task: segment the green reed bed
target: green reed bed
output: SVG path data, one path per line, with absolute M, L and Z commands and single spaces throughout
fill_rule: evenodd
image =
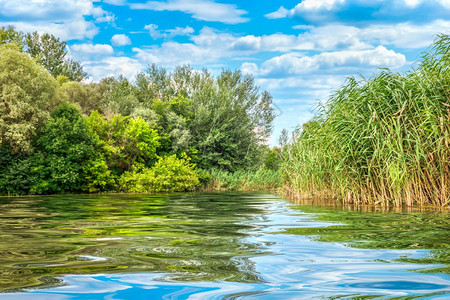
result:
M 273 170 L 262 168 L 255 171 L 246 171 L 242 170 L 234 172 L 230 172 L 222 170 L 214 169 L 210 171 L 210 177 L 208 182 L 203 189 L 207 191 L 244 191 L 267 190 L 277 190 L 283 183 L 279 173 Z
M 350 77 L 343 86 L 332 94 L 326 104 L 321 107 L 313 120 L 303 126 L 291 143 L 284 147 L 282 158 L 282 172 L 287 182 L 285 191 L 300 195 L 321 194 L 339 198 L 349 202 L 377 204 L 411 205 L 416 204 L 448 205 L 450 196 L 449 189 L 450 150 L 449 143 L 450 119 L 450 37 L 446 35 L 439 35 L 428 51 L 422 57 L 415 69 L 405 74 L 400 74 L 384 69 L 371 78 L 358 80 Z

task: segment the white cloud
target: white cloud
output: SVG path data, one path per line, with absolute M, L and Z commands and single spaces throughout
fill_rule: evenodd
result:
M 91 0 L 72 0 L 50 1 L 38 1 L 16 0 L 2 0 L 0 4 L 0 13 L 6 17 L 18 20 L 49 20 L 47 19 L 62 21 L 66 19 L 72 19 L 74 15 L 90 15 L 94 7 Z
M 163 30 L 158 30 L 158 25 L 154 24 L 144 25 L 144 29 L 148 30 L 150 35 L 153 39 L 166 38 L 171 38 L 175 36 L 185 36 L 194 33 L 194 29 L 193 28 L 189 26 L 183 27 L 177 27 L 173 29 Z
M 296 5 L 293 10 L 293 13 L 303 12 L 318 11 L 330 11 L 335 9 L 340 5 L 344 4 L 347 1 L 343 0 L 303 0 L 303 1 Z
M 109 23 L 113 23 L 115 20 L 116 19 L 113 13 L 105 11 L 100 7 L 94 7 L 92 11 L 92 16 L 95 18 L 96 22 L 103 23 L 101 22 Z
M 256 63 L 253 63 L 245 62 L 241 65 L 240 70 L 244 73 L 248 74 L 252 74 L 256 75 L 258 71 L 258 67 Z
M 238 9 L 236 5 L 219 3 L 209 0 L 168 0 L 166 1 L 149 1 L 145 3 L 129 3 L 131 9 L 141 9 L 159 11 L 180 11 L 191 15 L 196 19 L 206 21 L 211 21 L 220 22 L 228 24 L 235 24 L 247 22 L 250 20 L 241 16 L 248 13 L 244 10 Z
M 146 64 L 150 64 L 154 63 L 166 67 L 172 67 L 183 64 L 203 65 L 207 63 L 219 61 L 223 54 L 212 49 L 198 46 L 191 43 L 179 43 L 170 41 L 163 43 L 158 47 L 152 47 L 143 49 L 139 48 L 133 48 L 133 50 L 136 54 L 136 58 L 140 61 Z
M 312 56 L 297 56 L 293 53 L 286 54 L 272 58 L 264 62 L 259 70 L 258 75 L 269 77 L 283 77 L 309 74 L 313 73 L 332 74 L 347 73 L 354 74 L 355 70 L 370 69 L 377 67 L 382 67 L 399 68 L 406 64 L 406 59 L 403 54 L 394 52 L 393 50 L 389 50 L 382 46 L 379 46 L 374 49 L 357 51 L 353 51 L 349 50 L 332 52 L 325 52 Z
M 96 0 L 48 0 L 44 1 L 14 0 L 2 0 L 0 3 L 0 20 L 10 20 L 9 22 L 2 21 L 0 25 L 9 24 L 14 26 L 19 30 L 28 32 L 32 31 L 45 32 L 53 34 L 64 40 L 91 38 L 97 34 L 98 30 L 93 21 L 86 21 L 86 17 L 91 16 L 97 22 L 114 22 L 114 15 L 93 4 Z
M 346 11 L 350 13 L 355 13 L 350 10 L 357 7 L 360 8 L 373 11 L 370 13 L 375 19 L 380 17 L 378 15 L 388 15 L 395 16 L 415 12 L 414 16 L 419 17 L 421 12 L 419 6 L 423 5 L 432 6 L 439 5 L 446 9 L 450 9 L 450 0 L 369 0 L 371 1 L 363 0 L 303 0 L 291 9 L 288 9 L 282 6 L 276 11 L 265 15 L 266 18 L 273 19 L 298 16 L 311 21 L 329 21 L 333 13 L 340 11 Z M 390 19 L 392 24 L 395 20 Z
M 441 20 L 437 20 L 427 24 L 416 25 L 408 23 L 403 23 L 392 25 L 373 25 L 363 29 L 360 29 L 358 33 L 358 38 L 363 39 L 370 43 L 380 43 L 384 45 L 393 45 L 400 48 L 413 49 L 428 47 L 436 37 L 436 33 L 446 32 L 450 32 L 450 21 Z
M 297 60 L 300 55 L 305 55 L 312 51 L 323 51 L 331 53 L 346 53 L 350 56 L 345 58 L 342 68 L 347 63 L 351 63 L 351 59 L 364 59 L 363 63 L 372 69 L 382 65 L 393 67 L 404 64 L 404 56 L 387 50 L 387 46 L 412 49 L 422 48 L 430 44 L 434 38 L 434 32 L 443 32 L 450 29 L 450 22 L 444 21 L 435 21 L 435 22 L 419 26 L 406 23 L 389 26 L 374 25 L 362 29 L 352 26 L 333 24 L 325 26 L 304 28 L 309 29 L 297 35 L 275 34 L 259 36 L 252 35 L 240 36 L 222 32 L 206 27 L 200 30 L 199 34 L 190 36 L 191 42 L 180 43 L 172 41 L 149 47 L 133 48 L 137 59 L 144 63 L 156 63 L 168 67 L 188 63 L 194 65 L 217 64 L 223 59 L 232 59 L 237 57 L 241 60 L 249 62 L 251 58 L 255 58 L 254 54 L 276 52 L 287 53 L 283 59 Z M 254 64 L 244 66 L 248 72 L 254 73 Z M 147 29 L 157 30 L 156 25 L 147 25 Z M 324 53 L 321 57 L 323 63 L 328 54 Z M 316 62 L 316 58 L 310 62 L 313 66 Z M 369 55 L 378 55 L 371 60 Z M 382 45 L 382 48 L 374 48 L 378 45 Z M 362 53 L 366 54 L 362 57 L 358 57 Z M 388 59 L 395 59 L 393 63 Z M 383 59 L 380 55 L 386 55 Z M 297 54 L 292 54 L 293 50 Z M 306 58 L 303 63 L 307 62 Z
M 103 0 L 103 2 L 111 5 L 121 6 L 126 4 L 126 0 Z
M 126 57 L 112 57 L 107 57 L 101 60 L 89 61 L 83 61 L 82 63 L 85 69 L 93 80 L 96 81 L 100 80 L 102 78 L 110 76 L 116 76 L 120 74 L 128 78 L 133 78 L 139 71 L 144 69 L 144 65 L 137 60 L 132 58 Z
M 450 0 L 437 0 L 438 2 L 439 3 L 443 6 L 448 9 L 450 8 Z
M 81 20 L 75 20 L 69 21 L 62 23 L 54 23 L 42 21 L 32 22 L 15 21 L 15 22 L 0 22 L 0 26 L 12 25 L 18 30 L 25 32 L 32 32 L 36 31 L 40 33 L 48 33 L 52 34 L 61 39 L 65 41 L 72 40 L 81 40 L 86 38 L 91 39 L 98 34 L 99 30 L 92 22 L 88 22 Z
M 127 35 L 123 34 L 117 34 L 112 36 L 111 41 L 114 46 L 123 46 L 132 44 L 130 39 Z
M 100 54 L 102 55 L 111 54 L 115 51 L 113 49 L 110 45 L 104 44 L 76 44 L 69 47 L 72 52 L 77 52 L 85 54 Z
M 288 16 L 289 16 L 289 14 L 290 10 L 287 9 L 283 6 L 281 6 L 277 11 L 270 13 L 266 14 L 265 16 L 270 19 L 277 19 L 284 18 Z

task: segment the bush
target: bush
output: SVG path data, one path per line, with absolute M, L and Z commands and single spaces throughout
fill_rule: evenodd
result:
M 216 169 L 211 170 L 209 181 L 205 184 L 204 189 L 209 190 L 221 191 L 226 190 L 238 190 L 242 191 L 257 190 L 274 190 L 280 187 L 283 182 L 279 173 L 273 170 L 262 168 L 255 171 L 243 171 L 243 170 L 232 172 Z
M 199 179 L 194 167 L 194 165 L 189 163 L 189 159 L 185 157 L 177 158 L 175 154 L 164 158 L 160 157 L 158 161 L 152 168 L 136 167 L 130 172 L 125 172 L 121 177 L 119 182 L 122 189 L 129 192 L 150 192 L 173 191 L 184 191 L 193 190 L 200 184 Z

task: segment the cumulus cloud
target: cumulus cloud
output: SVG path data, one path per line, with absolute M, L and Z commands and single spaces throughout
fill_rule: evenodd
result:
M 106 23 L 113 23 L 115 20 L 116 19 L 114 14 L 110 12 L 104 10 L 100 7 L 94 7 L 92 11 L 92 15 L 95 19 L 96 22 L 101 23 L 105 22 Z
M 2 0 L 0 3 L 0 15 L 1 25 L 8 24 L 15 26 L 19 30 L 28 32 L 31 31 L 48 32 L 65 40 L 91 38 L 97 34 L 98 30 L 94 22 L 113 22 L 115 18 L 113 14 L 105 11 L 99 7 L 94 5 L 95 0 L 57 0 L 39 1 L 17 0 Z M 86 21 L 87 16 L 93 17 L 94 21 Z
M 144 29 L 148 30 L 150 35 L 153 39 L 167 38 L 171 38 L 177 36 L 185 36 L 194 33 L 194 29 L 193 28 L 189 26 L 183 27 L 177 27 L 173 29 L 164 30 L 160 30 L 158 29 L 158 25 L 154 24 L 144 25 Z
M 346 53 L 351 56 L 360 53 L 365 53 L 365 58 L 368 66 L 373 68 L 382 65 L 392 67 L 399 66 L 382 60 L 379 64 L 369 60 L 368 55 L 386 55 L 385 59 L 392 59 L 392 52 L 388 51 L 387 47 L 396 47 L 405 49 L 424 48 L 433 41 L 435 32 L 442 32 L 450 30 L 450 22 L 439 20 L 422 26 L 405 23 L 397 24 L 392 26 L 376 25 L 364 28 L 335 24 L 313 27 L 305 27 L 306 31 L 296 35 L 289 35 L 280 33 L 260 36 L 254 35 L 237 36 L 230 33 L 218 31 L 208 27 L 203 28 L 198 34 L 190 36 L 191 42 L 182 42 L 168 41 L 161 44 L 148 47 L 133 48 L 137 58 L 144 63 L 157 63 L 169 67 L 186 63 L 203 65 L 207 63 L 217 63 L 221 60 L 237 58 L 247 62 L 257 53 L 282 52 L 297 59 L 301 52 L 306 55 L 311 51 L 322 51 L 332 53 Z M 243 67 L 251 73 L 255 70 L 253 63 Z M 393 55 L 396 62 L 403 60 L 404 56 Z M 377 45 L 384 46 L 375 51 Z M 344 62 L 351 62 L 348 56 Z M 324 54 L 323 59 L 329 54 Z M 317 61 L 311 61 L 312 65 Z M 149 24 L 146 29 L 150 29 Z M 289 53 L 297 52 L 293 55 Z
M 289 16 L 290 12 L 291 11 L 287 9 L 283 6 L 281 6 L 277 11 L 270 13 L 264 15 L 269 19 L 277 19 L 284 18 L 288 16 Z
M 450 0 L 373 0 L 369 1 L 357 0 L 303 0 L 292 8 L 288 9 L 282 6 L 276 11 L 265 15 L 268 18 L 274 18 L 295 17 L 315 23 L 324 23 L 337 18 L 343 22 L 365 22 L 369 21 L 380 23 L 390 23 L 403 22 L 413 19 L 419 21 L 433 20 L 437 18 L 448 19 L 450 4 Z M 355 10 L 359 13 L 354 15 Z M 435 8 L 440 6 L 440 10 Z M 352 14 L 351 18 L 347 17 Z
M 115 51 L 113 49 L 110 45 L 104 44 L 76 44 L 69 47 L 72 52 L 76 52 L 88 54 L 103 54 L 101 55 L 111 54 Z
M 281 77 L 310 74 L 311 73 L 333 74 L 346 73 L 353 73 L 353 70 L 372 69 L 376 67 L 382 67 L 399 68 L 406 64 L 406 58 L 402 53 L 397 53 L 393 50 L 389 50 L 382 46 L 379 46 L 374 49 L 357 51 L 353 51 L 349 50 L 332 52 L 325 52 L 312 56 L 298 56 L 294 53 L 290 53 L 275 57 L 268 60 L 263 63 L 257 74 L 266 77 Z
M 103 2 L 111 5 L 121 6 L 126 4 L 126 0 L 103 0 Z
M 294 13 L 297 12 L 323 11 L 331 11 L 337 9 L 338 7 L 346 2 L 346 0 L 303 0 L 303 1 L 296 5 L 294 9 Z
M 119 57 L 109 56 L 111 57 L 106 57 L 100 60 L 90 61 L 83 61 L 82 64 L 92 80 L 97 81 L 104 77 L 122 75 L 129 78 L 133 78 L 137 73 L 144 68 L 144 65 L 136 59 L 127 57 Z
M 204 65 L 204 64 L 217 61 L 221 58 L 223 53 L 214 51 L 214 49 L 202 47 L 191 43 L 179 43 L 170 41 L 163 43 L 159 47 L 141 48 L 133 48 L 133 50 L 136 54 L 136 58 L 140 61 L 146 64 L 150 64 L 154 63 L 166 67 L 171 67 L 183 64 Z
M 123 46 L 132 44 L 130 39 L 127 35 L 123 34 L 115 34 L 117 35 L 113 35 L 111 39 L 111 43 L 115 46 Z
M 71 40 L 81 40 L 86 38 L 91 39 L 98 34 L 99 30 L 92 22 L 88 22 L 81 20 L 77 20 L 67 21 L 63 23 L 53 23 L 44 21 L 30 22 L 23 21 L 3 22 L 0 21 L 0 26 L 12 25 L 18 30 L 25 32 L 32 32 L 36 31 L 40 33 L 48 33 L 52 34 L 61 39 L 66 41 Z
M 159 11 L 180 11 L 191 15 L 196 19 L 204 21 L 209 21 L 220 22 L 228 24 L 235 24 L 249 22 L 248 18 L 242 16 L 248 13 L 245 10 L 239 9 L 235 5 L 218 3 L 210 0 L 169 0 L 165 1 L 149 1 L 145 3 L 129 3 L 131 9 L 139 9 Z

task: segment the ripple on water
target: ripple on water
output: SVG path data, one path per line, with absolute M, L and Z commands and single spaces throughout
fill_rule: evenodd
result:
M 448 254 L 439 247 L 446 236 L 441 229 L 444 223 L 441 217 L 422 214 L 371 214 L 318 207 L 294 206 L 279 198 L 256 193 L 206 194 L 80 196 L 74 200 L 65 195 L 58 203 L 59 196 L 46 198 L 15 198 L 10 201 L 21 201 L 20 216 L 43 216 L 30 219 L 14 218 L 14 205 L 0 208 L 6 210 L 0 219 L 0 228 L 9 242 L 0 239 L 0 284 L 8 287 L 25 289 L 27 292 L 3 293 L 1 299 L 105 299 L 219 299 L 228 298 L 287 299 L 333 298 L 392 297 L 445 298 L 450 292 L 450 279 L 447 273 L 422 273 L 418 271 L 441 267 Z M 434 235 L 424 235 L 422 231 L 408 231 L 409 236 L 401 233 L 412 228 L 423 228 L 423 223 L 433 217 L 437 220 L 435 226 L 428 221 L 427 226 Z M 65 284 L 51 287 L 44 278 L 59 278 Z M 419 249 L 405 249 L 404 245 L 412 245 L 417 241 L 430 246 Z M 39 280 L 45 280 L 38 290 L 30 288 L 40 284 Z M 15 235 L 15 228 L 20 228 L 20 235 Z M 35 213 L 50 210 L 51 214 Z M 48 237 L 43 244 L 42 236 Z M 325 219 L 333 213 L 334 218 Z

